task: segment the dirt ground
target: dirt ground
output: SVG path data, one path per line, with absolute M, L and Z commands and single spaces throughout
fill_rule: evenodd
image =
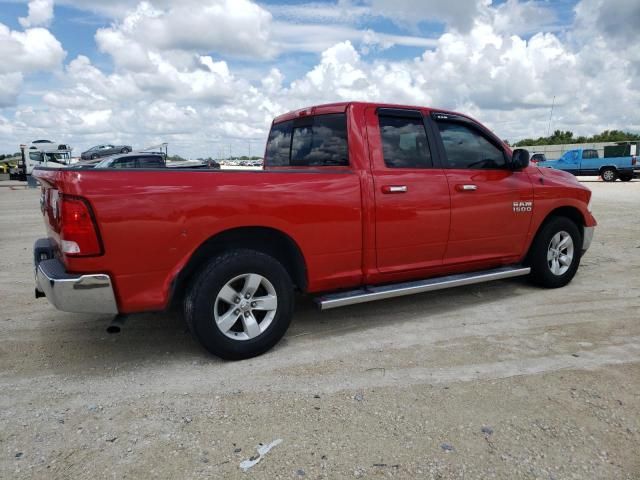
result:
M 32 242 L 44 234 L 36 190 L 0 189 L 0 478 L 266 478 L 274 478 L 579 479 L 640 479 L 640 180 L 627 183 L 588 182 L 594 193 L 593 210 L 599 222 L 594 242 L 572 284 L 560 290 L 541 290 L 523 280 L 510 280 L 319 312 L 307 298 L 298 301 L 294 322 L 284 340 L 271 352 L 252 360 L 230 363 L 209 356 L 192 339 L 179 315 L 153 314 L 131 317 L 120 335 L 106 335 L 107 316 L 57 312 L 45 299 L 33 299 Z M 239 463 L 256 455 L 257 445 L 283 440 L 245 473 Z

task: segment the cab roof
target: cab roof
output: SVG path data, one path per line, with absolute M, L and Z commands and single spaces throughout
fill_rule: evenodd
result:
M 274 124 L 304 116 L 319 115 L 337 113 L 344 113 L 350 105 L 366 107 L 376 107 L 421 110 L 429 112 L 433 110 L 439 112 L 466 117 L 468 116 L 457 112 L 443 109 L 413 105 L 407 105 L 386 103 L 368 102 L 338 102 L 334 103 L 324 104 L 307 107 L 291 111 L 275 117 L 272 123 Z

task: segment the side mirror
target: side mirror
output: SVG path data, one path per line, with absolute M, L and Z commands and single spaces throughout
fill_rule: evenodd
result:
M 515 149 L 512 155 L 511 166 L 513 170 L 520 170 L 525 168 L 529 165 L 530 157 L 529 152 L 525 149 Z

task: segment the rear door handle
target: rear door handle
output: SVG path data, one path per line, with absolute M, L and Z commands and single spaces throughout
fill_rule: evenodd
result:
M 458 191 L 475 191 L 478 189 L 477 185 L 473 184 L 459 184 L 461 185 L 457 185 L 456 187 Z
M 386 194 L 403 193 L 407 193 L 408 189 L 406 185 L 384 185 L 386 186 L 382 186 L 382 192 Z

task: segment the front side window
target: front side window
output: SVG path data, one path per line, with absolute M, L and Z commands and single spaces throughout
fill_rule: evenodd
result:
M 392 168 L 430 168 L 433 164 L 422 118 L 387 116 L 379 115 L 379 121 L 385 166 Z
M 311 166 L 315 167 L 330 166 L 348 166 L 348 155 L 346 117 L 344 114 L 328 114 L 284 122 L 273 126 L 268 139 L 266 152 L 265 165 L 272 166 Z
M 506 160 L 502 150 L 487 139 L 484 135 L 472 128 L 462 124 L 454 122 L 442 121 L 436 122 L 440 132 L 447 158 L 448 167 L 455 169 L 496 169 L 506 167 Z

